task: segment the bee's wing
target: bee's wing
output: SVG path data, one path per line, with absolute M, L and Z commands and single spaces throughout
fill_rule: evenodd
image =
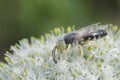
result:
M 83 31 L 87 30 L 94 29 L 98 28 L 98 25 L 101 23 L 94 23 L 96 24 L 92 24 L 88 26 L 86 26 L 77 30 L 78 31 Z
M 86 26 L 86 29 L 96 29 L 97 28 L 98 30 L 100 22 L 99 22 L 97 23 L 96 23 Z
M 80 29 L 79 29 L 75 31 L 78 32 L 80 36 L 84 36 L 95 32 L 99 29 L 99 24 L 101 23 L 97 23 L 90 25 L 86 27 L 84 27 Z
M 108 25 L 100 25 L 100 21 L 99 23 L 97 23 L 84 27 L 77 30 L 76 31 L 80 33 L 78 34 L 83 34 L 87 33 L 88 34 L 93 33 L 100 29 L 105 30 L 108 28 Z

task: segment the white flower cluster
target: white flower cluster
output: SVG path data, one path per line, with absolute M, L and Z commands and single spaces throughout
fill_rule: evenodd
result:
M 64 52 L 60 54 L 59 50 L 54 51 L 61 57 L 58 58 L 60 58 L 56 64 L 53 59 L 52 50 L 56 44 L 57 40 L 62 36 L 64 35 L 64 30 L 56 29 L 50 34 L 46 34 L 46 37 L 43 37 L 42 35 L 41 39 L 31 38 L 31 40 L 25 39 L 21 40 L 19 43 L 14 46 L 11 46 L 11 49 L 8 53 L 7 51 L 5 59 L 7 62 L 7 64 L 3 63 L 0 63 L 0 80 L 120 80 L 120 41 L 119 43 L 120 37 L 120 32 L 118 29 L 118 27 L 110 25 L 110 27 L 108 27 L 108 25 L 102 25 L 103 27 L 105 26 L 106 27 L 107 26 L 107 33 L 108 33 L 106 37 L 98 39 L 99 40 L 94 40 L 83 45 L 80 45 L 72 46 L 68 49 L 65 49 L 61 52 Z M 82 47 L 84 55 L 85 56 L 81 56 L 81 51 L 80 47 Z M 69 26 L 68 31 L 71 31 L 71 29 Z M 96 26 L 99 27 L 99 25 Z

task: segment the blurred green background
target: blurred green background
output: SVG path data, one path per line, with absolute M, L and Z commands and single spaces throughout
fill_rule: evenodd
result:
M 45 33 L 50 31 L 51 30 L 55 27 L 59 27 L 64 26 L 64 27 L 76 25 L 74 26 L 79 27 L 86 26 L 88 25 L 99 22 L 106 23 L 110 23 L 118 25 L 120 25 L 119 20 L 120 22 L 120 0 L 0 0 L 0 59 L 3 60 L 3 54 L 7 51 L 9 50 L 10 46 L 16 44 L 14 43 L 18 43 L 18 41 L 24 38 L 30 38 L 31 36 L 38 37 L 39 37 Z

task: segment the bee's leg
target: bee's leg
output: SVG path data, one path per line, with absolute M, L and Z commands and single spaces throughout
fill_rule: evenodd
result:
M 67 60 L 69 60 L 69 51 L 71 47 L 71 44 L 67 44 L 66 46 L 66 50 Z
M 88 41 L 87 43 L 93 44 L 91 45 L 97 49 L 101 48 L 100 47 L 98 44 L 93 41 Z
M 83 48 L 80 44 L 78 47 L 80 48 L 80 55 L 83 59 L 84 57 L 84 55 Z
M 52 51 L 52 54 L 53 60 L 55 63 L 56 65 L 57 63 L 57 57 L 55 53 L 56 49 L 55 47 Z
M 67 50 L 69 50 L 71 48 L 71 44 L 68 44 L 67 46 Z
M 61 57 L 60 54 L 62 54 L 62 50 L 58 49 L 58 56 L 57 57 L 59 61 Z

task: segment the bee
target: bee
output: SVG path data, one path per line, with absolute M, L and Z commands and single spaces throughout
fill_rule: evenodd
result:
M 98 24 L 95 24 L 91 25 L 86 28 L 82 28 L 82 29 L 71 32 L 64 35 L 62 39 L 58 40 L 58 41 L 55 47 L 52 51 L 53 59 L 56 64 L 57 62 L 55 55 L 55 50 L 58 49 L 60 50 L 58 51 L 62 51 L 65 47 L 67 49 L 69 45 L 69 44 L 74 45 L 84 45 L 86 41 L 91 41 L 92 40 L 101 38 L 106 36 L 107 35 L 107 31 L 105 29 L 99 28 L 98 29 L 99 25 Z

